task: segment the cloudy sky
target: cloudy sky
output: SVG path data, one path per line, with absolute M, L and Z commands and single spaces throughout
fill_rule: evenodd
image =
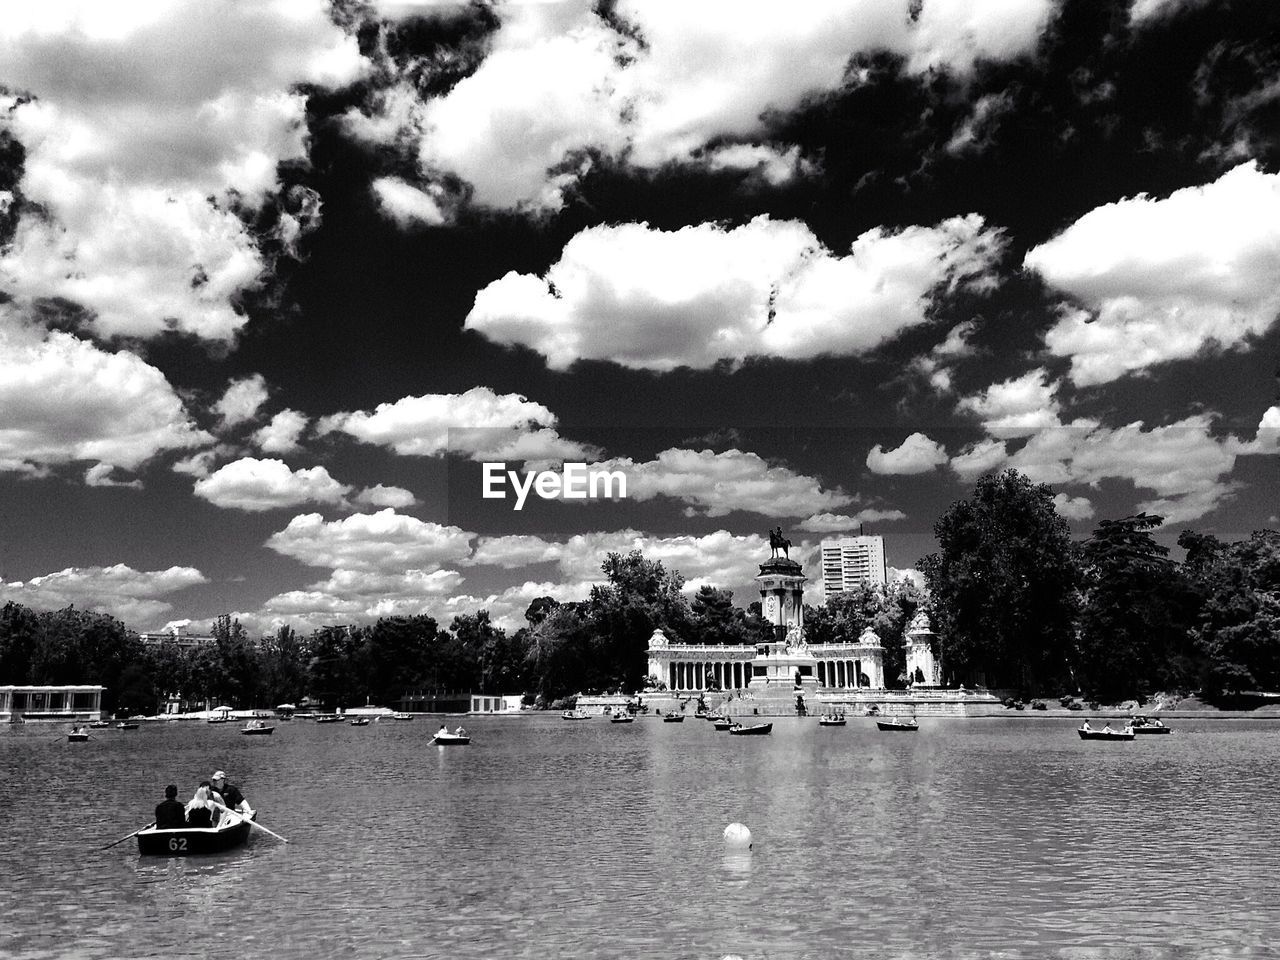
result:
M 140 630 L 232 612 L 262 631 L 428 611 L 442 621 L 483 607 L 513 626 L 533 597 L 582 598 L 606 551 L 638 546 L 699 583 L 729 586 L 745 604 L 769 526 L 782 525 L 806 559 L 822 536 L 860 528 L 885 535 L 890 566 L 907 569 L 932 548 L 932 522 L 981 475 L 1011 465 L 1050 485 L 1078 537 L 1099 520 L 1145 510 L 1166 517 L 1166 543 L 1186 526 L 1231 538 L 1280 521 L 1280 8 L 1271 0 L 884 0 L 454 3 L 402 0 L 51 0 L 14 7 L 0 21 L 0 600 L 106 609 Z M 502 460 L 513 470 L 582 461 L 625 471 L 629 497 L 605 502 L 482 499 L 482 462 Z

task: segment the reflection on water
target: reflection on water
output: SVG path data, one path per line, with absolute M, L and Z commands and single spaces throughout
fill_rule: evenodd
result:
M 19 958 L 220 957 L 591 957 L 788 958 L 842 956 L 1090 955 L 1122 949 L 1132 956 L 1180 945 L 1192 953 L 1260 951 L 1280 933 L 1280 896 L 1266 879 L 1277 871 L 1280 728 L 1262 722 L 1184 721 L 1174 735 L 1114 745 L 1079 742 L 1068 720 L 925 721 L 917 735 L 879 734 L 871 724 L 827 729 L 799 720 L 778 721 L 768 738 L 732 738 L 700 723 L 564 723 L 552 717 L 474 719 L 471 747 L 428 747 L 433 724 L 284 725 L 273 738 L 244 738 L 215 726 L 173 723 L 106 735 L 98 743 L 70 745 L 29 730 L 0 731 L 0 955 Z M 104 852 L 100 847 L 145 823 L 169 781 L 185 792 L 217 768 L 226 768 L 287 846 L 257 832 L 246 847 L 203 859 L 141 859 L 132 840 Z M 727 849 L 722 830 L 736 820 L 752 829 L 752 851 Z

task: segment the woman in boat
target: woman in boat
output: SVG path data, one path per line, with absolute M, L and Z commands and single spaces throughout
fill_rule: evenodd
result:
M 454 732 L 455 736 L 465 736 L 466 734 L 465 728 L 459 725 Z
M 449 731 L 446 724 L 442 724 L 436 735 L 437 737 L 442 736 L 449 736 Z
M 208 828 L 214 825 L 215 814 L 218 808 L 210 797 L 211 784 L 207 780 L 201 782 L 191 801 L 186 806 L 186 823 L 188 827 L 197 828 Z

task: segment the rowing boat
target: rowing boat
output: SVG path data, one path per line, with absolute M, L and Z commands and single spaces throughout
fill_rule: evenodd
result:
M 227 817 L 227 822 L 220 827 L 161 829 L 149 827 L 137 833 L 139 851 L 140 855 L 169 856 L 180 856 L 219 853 L 244 844 L 247 840 L 250 830 L 249 820 L 257 816 L 251 811 L 247 817 L 236 814 Z
M 684 714 L 669 714 L 663 717 L 663 723 L 679 723 L 684 721 Z
M 890 717 L 876 719 L 878 730 L 886 731 L 912 732 L 918 730 L 918 723 L 913 719 L 901 719 Z
M 753 735 L 768 735 L 771 731 L 773 723 L 738 724 L 735 724 L 729 727 L 728 732 L 732 735 L 744 736 Z
M 260 720 L 250 720 L 240 732 L 244 735 L 271 735 L 275 727 Z
M 819 726 L 844 726 L 847 722 L 845 717 L 841 715 L 828 715 L 819 717 L 818 722 Z
M 1135 740 L 1135 733 L 1133 728 L 1128 726 L 1124 729 L 1119 731 L 1107 728 L 1101 729 L 1093 729 L 1082 726 L 1076 730 L 1082 740 L 1127 741 Z
M 444 732 L 446 733 L 438 733 L 433 737 L 431 742 L 439 746 L 464 745 L 470 744 L 470 735 Z

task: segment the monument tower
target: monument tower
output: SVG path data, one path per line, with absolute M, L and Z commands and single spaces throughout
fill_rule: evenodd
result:
M 759 586 L 763 619 L 773 627 L 773 637 L 770 642 L 757 644 L 756 655 L 752 662 L 749 686 L 752 691 L 769 692 L 790 697 L 798 693 L 808 694 L 817 691 L 816 659 L 809 650 L 803 636 L 803 588 L 806 578 L 799 563 L 789 557 L 790 540 L 784 537 L 780 527 L 770 531 L 771 558 L 759 566 L 760 572 L 755 579 Z

